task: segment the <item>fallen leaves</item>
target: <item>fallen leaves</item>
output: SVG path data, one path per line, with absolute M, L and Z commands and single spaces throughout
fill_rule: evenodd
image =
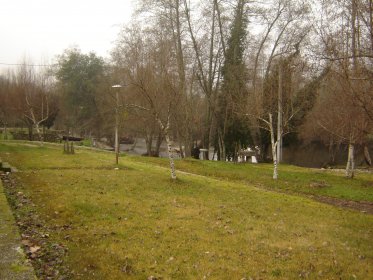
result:
M 21 243 L 25 248 L 25 250 L 28 256 L 32 259 L 34 259 L 38 257 L 38 252 L 40 251 L 41 247 L 36 244 L 32 241 L 28 239 L 22 239 Z
M 35 209 L 35 205 L 29 197 L 25 195 L 21 186 L 14 177 L 7 176 L 5 181 L 2 177 L 4 188 L 8 197 L 14 202 L 13 206 L 13 210 L 15 213 L 16 222 L 21 232 L 21 244 L 25 253 L 31 261 L 35 269 L 36 273 L 40 279 L 64 279 L 70 275 L 68 267 L 64 265 L 63 259 L 68 249 L 62 244 L 53 244 L 49 233 L 53 230 L 52 227 L 48 227 Z M 62 226 L 56 226 L 55 230 L 68 230 L 72 227 L 69 225 Z
M 32 254 L 37 252 L 42 248 L 38 246 L 34 246 L 29 248 L 30 253 L 32 253 Z

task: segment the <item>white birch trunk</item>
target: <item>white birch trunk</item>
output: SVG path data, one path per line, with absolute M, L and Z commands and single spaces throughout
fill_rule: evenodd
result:
M 346 177 L 351 178 L 351 180 L 354 176 L 355 163 L 354 156 L 354 144 L 350 142 L 349 144 L 348 155 L 348 159 L 346 169 Z
M 38 135 L 39 141 L 41 142 L 41 146 L 43 146 L 44 138 L 39 126 L 39 123 L 35 123 L 35 128 Z
M 169 136 L 170 120 L 170 114 L 169 112 L 166 125 L 165 127 L 161 120 L 155 112 L 155 117 L 162 130 L 164 131 L 164 134 L 168 150 L 168 155 L 170 163 L 171 175 L 171 177 L 174 181 L 177 177 L 176 176 L 174 161 L 172 150 L 171 141 Z M 170 110 L 167 111 L 170 112 Z
M 42 100 L 41 107 L 41 119 L 38 121 L 34 112 L 34 111 L 33 107 L 29 101 L 27 94 L 26 97 L 26 102 L 28 106 L 29 114 L 25 114 L 26 118 L 27 118 L 32 121 L 33 125 L 34 125 L 39 138 L 40 143 L 41 141 L 41 146 L 43 146 L 44 139 L 43 138 L 42 132 L 40 130 L 40 124 L 44 121 L 48 119 L 49 113 L 49 105 L 47 95 L 45 95 L 46 109 L 46 114 L 44 114 L 44 99 Z
M 276 180 L 278 179 L 278 169 L 277 152 L 277 146 L 278 142 L 276 141 L 275 143 L 275 138 L 273 124 L 272 114 L 270 112 L 269 115 L 269 125 L 271 138 L 272 154 L 274 167 L 273 172 L 273 179 Z
M 172 179 L 176 179 L 177 178 L 176 175 L 174 161 L 172 150 L 171 143 L 168 133 L 169 132 L 165 132 L 165 139 L 167 144 L 168 152 L 169 162 L 170 160 L 171 177 Z

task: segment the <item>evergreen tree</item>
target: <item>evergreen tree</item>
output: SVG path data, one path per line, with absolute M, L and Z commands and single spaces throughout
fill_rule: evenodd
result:
M 227 42 L 227 46 L 224 64 L 222 68 L 222 85 L 219 100 L 220 119 L 218 121 L 224 133 L 220 140 L 223 140 L 221 145 L 224 145 L 224 152 L 221 152 L 220 156 L 223 161 L 226 157 L 235 158 L 236 153 L 239 148 L 246 147 L 251 141 L 249 129 L 243 117 L 236 114 L 242 109 L 241 107 L 246 103 L 247 97 L 247 88 L 246 84 L 247 70 L 244 61 L 244 53 L 246 45 L 247 23 L 248 25 L 247 12 L 247 5 L 246 0 L 238 0 L 233 21 L 231 26 L 230 35 Z
M 65 123 L 70 129 L 78 128 L 84 131 L 93 129 L 97 127 L 98 115 L 97 117 L 98 110 L 96 102 L 96 98 L 98 87 L 104 74 L 104 62 L 102 58 L 97 56 L 93 53 L 87 54 L 82 54 L 79 49 L 67 49 L 59 58 L 56 76 L 59 82 L 59 86 L 62 91 L 63 101 L 61 105 L 65 115 Z

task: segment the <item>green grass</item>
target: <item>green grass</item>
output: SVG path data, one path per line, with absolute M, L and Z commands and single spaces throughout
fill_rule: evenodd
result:
M 79 146 L 92 147 L 93 145 L 93 143 L 91 139 L 85 139 L 77 143 Z
M 277 181 L 272 179 L 273 169 L 273 164 L 236 164 L 223 162 L 209 161 L 203 161 L 190 159 L 176 161 L 176 168 L 183 171 L 224 180 L 238 182 L 265 188 L 296 193 L 325 196 L 358 201 L 373 201 L 373 174 L 360 173 L 352 180 L 345 177 L 343 172 L 339 172 L 327 170 L 304 168 L 283 164 L 279 165 L 279 178 Z M 152 163 L 159 166 L 168 167 L 169 163 L 168 159 L 159 158 L 131 157 L 130 160 L 136 162 Z
M 11 270 L 15 272 L 23 272 L 31 270 L 29 269 L 31 268 L 24 265 L 16 263 L 13 263 L 11 266 Z
M 5 139 L 5 133 L 0 133 L 0 140 L 13 140 L 13 136 L 9 131 L 7 134 L 7 139 Z
M 120 158 L 119 170 L 114 169 L 114 154 L 77 149 L 75 155 L 63 155 L 61 146 L 46 145 L 42 147 L 19 143 L 3 142 L 0 146 L 0 157 L 16 166 L 21 171 L 15 175 L 22 184 L 21 191 L 34 202 L 35 210 L 48 225 L 56 230 L 50 233 L 51 241 L 65 244 L 69 250 L 66 261 L 74 271 L 77 279 L 146 279 L 151 275 L 165 279 L 238 279 L 251 277 L 257 279 L 298 279 L 302 277 L 313 279 L 373 279 L 373 216 L 322 204 L 303 197 L 253 188 L 250 184 L 268 184 L 268 188 L 279 188 L 270 179 L 270 165 L 253 166 L 193 161 L 177 161 L 177 168 L 208 176 L 204 177 L 179 173 L 176 181 L 170 181 L 168 170 L 159 166 L 168 163 L 164 160 L 124 156 Z M 291 166 L 283 166 L 280 171 L 283 179 L 303 185 L 310 180 L 324 180 L 328 183 L 344 179 L 334 174 L 316 172 Z M 72 226 L 61 230 L 66 223 Z

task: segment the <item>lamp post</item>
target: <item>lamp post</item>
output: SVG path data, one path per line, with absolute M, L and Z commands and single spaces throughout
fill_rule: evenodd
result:
M 122 89 L 122 86 L 118 84 L 117 85 L 113 85 L 112 88 L 115 88 L 116 98 L 115 117 L 115 149 L 116 161 L 116 165 L 118 165 L 119 161 L 119 132 L 118 134 L 119 126 L 119 98 L 118 94 L 121 87 Z

